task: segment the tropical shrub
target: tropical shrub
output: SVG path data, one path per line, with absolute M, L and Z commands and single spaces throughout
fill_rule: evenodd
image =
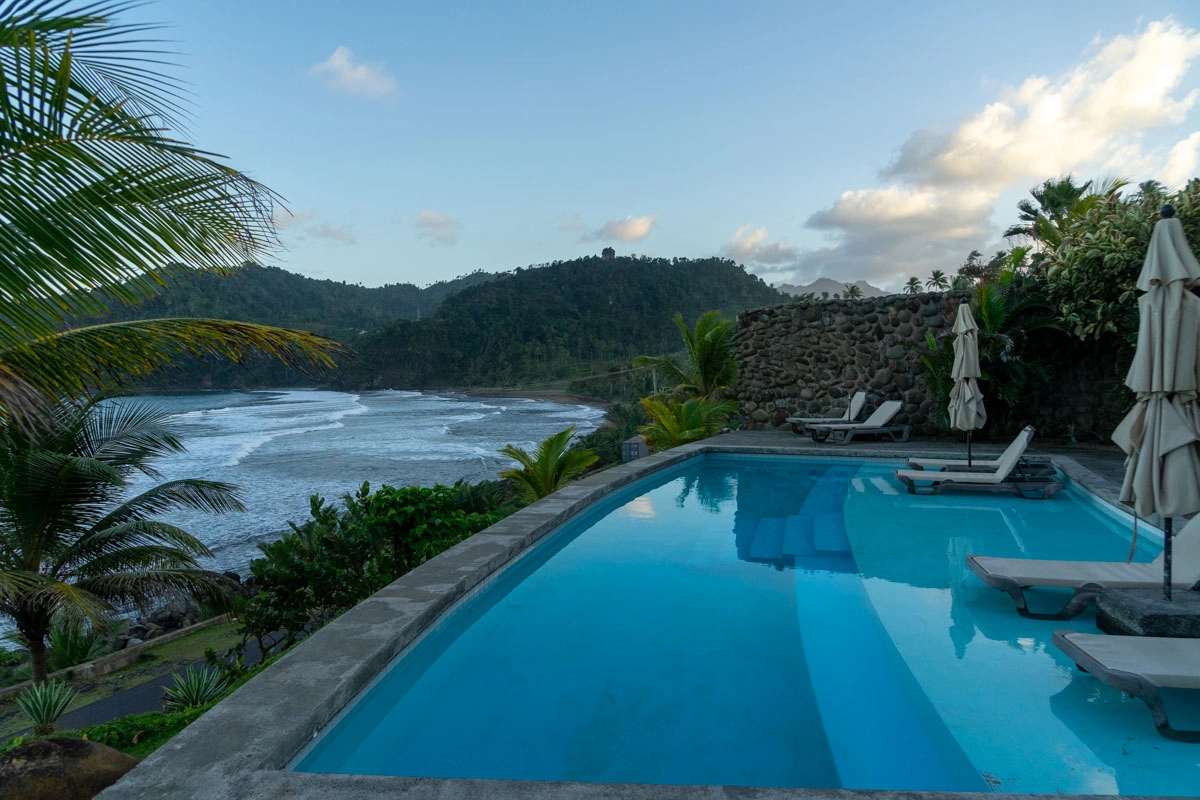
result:
M 82 737 L 108 746 L 139 758 L 145 757 L 198 718 L 210 708 L 212 704 L 174 712 L 150 712 L 122 717 L 105 723 L 82 728 L 79 733 Z
M 227 688 L 227 682 L 218 670 L 205 667 L 196 670 L 189 666 L 184 673 L 174 673 L 173 678 L 173 686 L 164 687 L 163 706 L 166 712 L 182 711 L 206 705 L 223 696 Z
M 100 631 L 90 624 L 76 620 L 63 619 L 54 622 L 49 630 L 47 658 L 49 671 L 57 671 L 62 670 L 92 661 L 111 650 L 111 644 Z
M 596 454 L 597 459 L 592 468 L 600 468 L 622 462 L 622 446 L 624 441 L 638 434 L 639 427 L 647 423 L 648 419 L 641 405 L 636 403 L 614 403 L 606 411 L 604 424 L 593 432 L 576 438 L 571 446 L 573 450 L 589 450 Z
M 66 711 L 76 696 L 75 690 L 68 687 L 64 681 L 55 680 L 31 685 L 16 695 L 16 704 L 30 718 L 36 735 L 47 736 L 55 731 L 57 721 Z
M 548 496 L 582 473 L 597 460 L 596 454 L 588 450 L 568 450 L 575 429 L 573 425 L 542 441 L 532 454 L 519 447 L 507 445 L 498 452 L 513 459 L 521 465 L 519 469 L 509 469 L 501 472 L 500 476 L 513 482 L 524 499 L 529 502 Z
M 652 398 L 645 398 L 640 402 L 651 422 L 638 429 L 652 450 L 657 451 L 671 448 L 715 435 L 736 411 L 738 407 L 734 401 L 703 398 L 692 398 L 685 401 L 671 400 L 665 402 Z
M 1060 245 L 1042 260 L 1051 299 L 1066 330 L 1083 340 L 1110 339 L 1114 347 L 1131 352 L 1138 327 L 1136 279 L 1144 263 L 1154 225 L 1160 217 L 1160 208 L 1164 200 L 1174 205 L 1193 250 L 1200 246 L 1200 180 L 1193 179 L 1181 190 L 1165 197 L 1157 191 L 1140 192 L 1127 199 L 1112 195 L 1101 198 L 1081 217 L 1068 226 Z
M 262 556 L 249 565 L 260 592 L 247 602 L 241 614 L 244 636 L 255 638 L 266 653 L 276 646 L 289 647 L 302 636 L 350 608 L 416 566 L 512 512 L 506 501 L 487 512 L 465 511 L 463 505 L 477 507 L 487 496 L 499 501 L 502 495 L 488 487 L 472 493 L 443 486 L 394 488 L 386 485 L 373 493 L 365 482 L 354 496 L 344 496 L 344 512 L 314 494 L 310 502 L 311 519 L 302 524 L 289 523 L 291 531 L 275 542 L 260 545 Z

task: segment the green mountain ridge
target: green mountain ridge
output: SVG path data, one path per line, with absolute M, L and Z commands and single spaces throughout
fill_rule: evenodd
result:
M 349 344 L 357 352 L 329 381 L 340 389 L 519 388 L 536 385 L 610 397 L 638 391 L 650 378 L 628 370 L 634 355 L 661 355 L 680 349 L 679 333 L 671 321 L 677 311 L 691 323 L 703 311 L 718 309 L 732 316 L 744 309 L 786 302 L 787 297 L 728 259 L 670 259 L 641 257 L 589 257 L 522 268 L 498 275 L 479 272 L 421 289 L 406 283 L 373 288 L 308 278 L 273 267 L 248 266 L 231 278 L 203 274 L 177 281 L 150 303 L 116 310 L 106 321 L 176 316 L 221 318 L 309 330 Z M 313 384 L 313 380 L 265 357 L 246 368 L 218 360 L 188 361 L 148 382 L 145 388 L 178 390 L 267 388 Z

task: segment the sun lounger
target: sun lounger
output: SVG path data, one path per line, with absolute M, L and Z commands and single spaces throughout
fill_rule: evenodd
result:
M 1080 669 L 1091 674 L 1106 685 L 1142 700 L 1151 711 L 1157 731 L 1166 738 L 1187 742 L 1200 742 L 1200 731 L 1174 729 L 1170 724 L 1158 689 L 1200 689 L 1200 639 L 1088 634 L 1059 629 L 1053 633 L 1053 643 L 1077 664 Z
M 1049 466 L 1049 458 L 1040 458 L 1036 461 L 1030 460 L 1026 455 L 1026 451 L 1035 434 L 1035 429 L 1031 426 L 1026 426 L 999 457 L 992 459 L 980 458 L 966 459 L 926 458 L 909 458 L 906 463 L 909 469 L 926 470 L 959 471 L 966 469 L 983 471 L 997 469 L 1014 451 L 1018 457 L 1017 464 L 1032 467 Z
M 966 556 L 967 566 L 986 584 L 1009 594 L 1021 615 L 1036 619 L 1067 619 L 1077 615 L 1093 602 L 1102 588 L 1158 588 L 1163 584 L 1163 553 L 1153 561 L 1146 563 L 1047 560 L 991 557 L 971 554 Z M 1200 582 L 1200 515 L 1187 523 L 1173 538 L 1172 584 L 1175 589 L 1188 590 Z M 1060 611 L 1053 613 L 1036 613 L 1029 611 L 1023 589 L 1031 586 L 1072 588 L 1076 591 L 1070 600 Z
M 827 417 L 823 418 L 811 417 L 790 417 L 786 419 L 794 433 L 800 434 L 804 433 L 807 426 L 814 424 L 845 422 L 854 422 L 858 417 L 866 401 L 867 395 L 865 391 L 857 391 L 851 398 L 847 408 L 840 417 Z
M 896 470 L 895 477 L 904 484 L 910 494 L 938 494 L 947 489 L 994 490 L 1010 492 L 1026 498 L 1033 497 L 1047 498 L 1065 486 L 1055 478 L 1052 470 L 1028 471 L 1018 466 L 1020 459 L 1033 433 L 1033 428 L 1027 428 L 996 462 L 992 470 L 946 470 L 942 471 L 919 469 Z
M 808 430 L 813 440 L 820 443 L 831 438 L 842 444 L 847 444 L 857 435 L 886 435 L 896 442 L 907 442 L 911 426 L 889 424 L 902 407 L 901 401 L 885 401 L 862 423 L 833 423 L 809 424 Z

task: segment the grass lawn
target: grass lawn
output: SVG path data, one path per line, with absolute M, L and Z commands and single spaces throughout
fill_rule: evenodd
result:
M 70 680 L 70 684 L 79 692 L 68 710 L 74 710 L 155 678 L 184 668 L 203 658 L 206 648 L 212 648 L 219 653 L 239 643 L 241 638 L 236 632 L 241 623 L 229 621 L 159 645 L 148 647 L 137 662 L 119 671 L 96 678 Z M 0 743 L 29 726 L 28 719 L 17 706 L 13 695 L 0 701 Z

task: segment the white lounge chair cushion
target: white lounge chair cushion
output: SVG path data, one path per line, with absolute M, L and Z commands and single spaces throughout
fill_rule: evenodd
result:
M 998 469 L 992 472 L 959 472 L 919 470 L 897 470 L 896 478 L 908 477 L 915 481 L 922 481 L 932 483 L 954 482 L 970 484 L 998 484 L 1003 482 L 1008 473 L 1003 473 Z
M 903 404 L 899 401 L 885 401 L 866 420 L 860 423 L 845 423 L 823 424 L 815 426 L 822 430 L 837 431 L 846 431 L 858 429 L 879 428 L 886 426 L 901 409 Z
M 1166 688 L 1200 689 L 1200 639 L 1103 635 L 1071 632 L 1062 636 L 1111 671 L 1120 671 L 1142 676 L 1155 686 Z
M 1033 438 L 1035 431 L 1031 426 L 1026 426 L 1014 439 L 1001 455 L 993 459 L 973 459 L 969 461 L 965 459 L 922 458 L 916 457 L 906 460 L 909 466 L 952 468 L 957 467 L 988 468 L 996 468 L 1016 451 L 1018 461 L 1023 455 Z

